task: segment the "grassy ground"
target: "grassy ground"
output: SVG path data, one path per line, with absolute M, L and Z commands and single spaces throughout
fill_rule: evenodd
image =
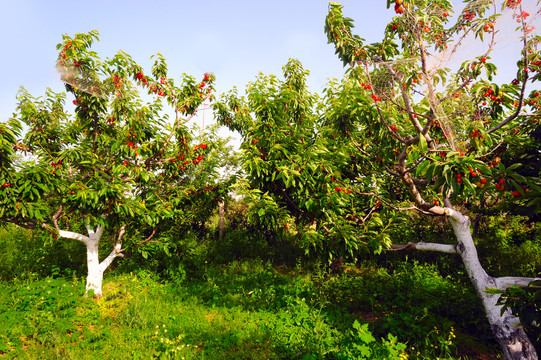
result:
M 309 271 L 299 268 L 277 268 L 260 261 L 253 260 L 210 266 L 199 276 L 177 281 L 164 281 L 147 272 L 113 275 L 107 275 L 103 298 L 97 301 L 83 298 L 84 284 L 82 279 L 51 278 L 18 280 L 0 283 L 0 357 L 10 359 L 363 359 L 407 359 L 496 358 L 484 318 L 470 290 L 456 281 L 442 276 L 432 267 L 406 262 L 391 271 L 367 262 L 357 267 L 345 267 L 340 273 L 330 274 L 315 267 Z

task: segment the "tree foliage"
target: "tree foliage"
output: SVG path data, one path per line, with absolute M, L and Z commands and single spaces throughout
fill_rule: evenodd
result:
M 98 38 L 97 31 L 70 37 L 66 35 L 58 46 L 57 68 L 74 106 L 74 114 L 69 114 L 66 94 L 47 90 L 44 97 L 36 98 L 23 89 L 19 92 L 17 109 L 8 121 L 0 124 L 0 220 L 31 228 L 45 228 L 57 236 L 64 236 L 69 229 L 71 235 L 104 226 L 112 243 L 140 244 L 160 238 L 163 246 L 177 233 L 170 230 L 188 227 L 209 217 L 217 202 L 227 191 L 227 183 L 218 180 L 219 157 L 225 148 L 225 141 L 217 137 L 215 129 L 208 128 L 205 133 L 195 135 L 186 125 L 206 99 L 212 99 L 214 75 L 205 73 L 201 80 L 185 74 L 178 80 L 169 77 L 165 60 L 160 54 L 154 56 L 155 61 L 149 75 L 127 54 L 121 51 L 111 58 L 102 61 L 90 47 Z

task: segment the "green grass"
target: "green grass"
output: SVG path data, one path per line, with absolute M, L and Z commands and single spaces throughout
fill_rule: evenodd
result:
M 164 281 L 148 272 L 108 275 L 104 287 L 104 297 L 97 301 L 83 298 L 84 281 L 80 279 L 53 278 L 17 280 L 0 283 L 0 355 L 8 359 L 356 359 L 372 358 L 450 359 L 462 354 L 474 354 L 469 350 L 486 347 L 484 354 L 490 354 L 493 344 L 480 337 L 474 337 L 468 329 L 481 314 L 473 314 L 467 289 L 438 274 L 434 268 L 413 263 L 406 263 L 391 272 L 367 263 L 357 267 L 346 267 L 343 273 L 332 275 L 318 268 L 308 272 L 300 268 L 276 268 L 260 261 L 253 260 L 222 265 L 209 265 L 200 277 L 178 281 Z M 469 314 L 454 312 L 469 305 Z

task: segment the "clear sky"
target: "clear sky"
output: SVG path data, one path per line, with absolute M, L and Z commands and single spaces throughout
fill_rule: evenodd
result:
M 152 62 L 149 57 L 159 51 L 167 58 L 170 77 L 179 78 L 183 72 L 200 78 L 205 71 L 215 73 L 218 93 L 225 92 L 235 86 L 241 88 L 260 71 L 267 74 L 281 74 L 281 68 L 289 58 L 298 58 L 311 73 L 309 84 L 312 91 L 321 91 L 328 78 L 341 76 L 345 70 L 335 54 L 333 46 L 327 43 L 323 29 L 328 7 L 328 0 L 209 0 L 205 1 L 167 0 L 160 1 L 124 0 L 0 0 L 2 15 L 0 23 L 0 68 L 3 72 L 0 94 L 0 119 L 5 122 L 16 107 L 16 94 L 20 86 L 24 86 L 35 96 L 43 95 L 47 86 L 58 92 L 64 89 L 54 68 L 57 55 L 56 44 L 60 43 L 62 35 L 98 29 L 101 41 L 93 47 L 102 58 L 113 56 L 120 48 L 128 53 L 149 72 Z M 384 27 L 395 14 L 392 7 L 387 9 L 385 0 L 342 0 L 345 14 L 355 20 L 356 32 L 370 42 L 381 40 Z
M 235 0 L 179 1 L 103 0 L 92 1 L 70 0 L 0 0 L 3 15 L 0 24 L 0 47 L 3 53 L 0 57 L 0 67 L 3 73 L 0 89 L 0 115 L 3 122 L 14 112 L 16 104 L 15 96 L 20 86 L 24 86 L 35 96 L 43 95 L 47 86 L 57 91 L 64 89 L 54 68 L 57 55 L 56 45 L 61 41 L 62 34 L 71 35 L 96 29 L 100 34 L 100 42 L 93 47 L 102 58 L 113 56 L 120 48 L 128 53 L 149 72 L 152 62 L 149 57 L 159 51 L 166 57 L 169 68 L 169 76 L 177 78 L 184 72 L 199 78 L 205 72 L 212 72 L 217 76 L 216 84 L 219 94 L 236 86 L 241 88 L 259 72 L 281 74 L 281 68 L 289 58 L 298 58 L 311 73 L 309 83 L 313 91 L 321 91 L 328 77 L 340 77 L 344 70 L 341 63 L 334 54 L 333 46 L 327 43 L 323 28 L 328 6 L 328 0 Z M 345 0 L 344 5 L 348 14 L 355 18 L 358 31 L 375 41 L 383 35 L 383 26 L 395 13 L 385 8 L 385 1 Z

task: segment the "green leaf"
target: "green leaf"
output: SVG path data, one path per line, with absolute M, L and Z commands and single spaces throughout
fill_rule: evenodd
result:
M 475 191 L 475 189 L 472 184 L 468 179 L 469 178 L 463 177 L 462 180 L 463 184 L 469 189 L 473 192 Z
M 424 176 L 425 172 L 425 170 L 431 163 L 431 161 L 429 160 L 424 160 L 416 169 L 416 177 L 420 177 Z
M 310 199 L 306 202 L 306 209 L 310 211 L 313 205 L 313 201 L 314 200 Z
M 508 172 L 516 169 L 522 166 L 522 164 L 520 163 L 515 163 L 511 165 L 506 169 L 506 172 Z M 500 162 L 499 165 L 501 164 Z
M 431 164 L 427 166 L 426 171 L 426 175 L 425 175 L 428 181 L 430 181 L 433 177 L 434 170 L 436 169 L 436 165 L 435 163 L 431 163 Z
M 383 227 L 383 223 L 382 219 L 378 216 L 373 216 L 372 218 L 372 222 L 374 222 L 376 226 Z
M 419 148 L 421 152 L 422 153 L 423 153 L 427 152 L 428 148 L 427 142 L 425 137 L 423 134 L 419 134 Z

